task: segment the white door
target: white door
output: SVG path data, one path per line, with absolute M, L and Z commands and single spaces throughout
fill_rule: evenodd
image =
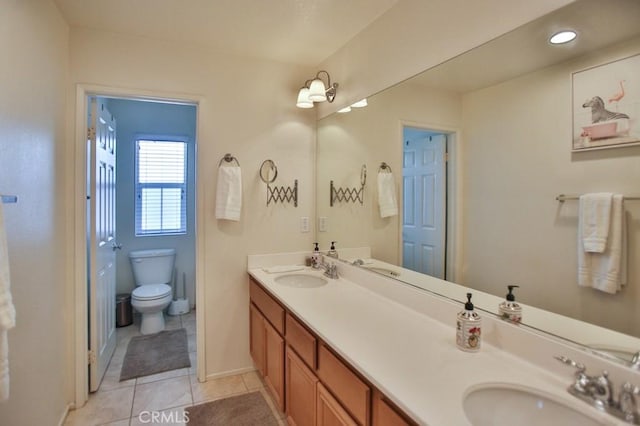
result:
M 405 138 L 403 158 L 403 267 L 409 269 L 443 279 L 445 278 L 446 198 L 446 135 L 439 134 L 428 136 L 423 135 L 411 138 Z
M 97 390 L 116 346 L 115 321 L 115 280 L 116 276 L 115 251 L 119 247 L 115 240 L 115 189 L 116 165 L 115 161 L 116 145 L 116 126 L 115 121 L 107 109 L 103 100 L 92 98 L 90 107 L 89 118 L 88 147 L 90 151 L 89 166 L 89 227 L 88 231 L 89 243 L 89 351 L 90 374 L 89 387 L 91 392 Z

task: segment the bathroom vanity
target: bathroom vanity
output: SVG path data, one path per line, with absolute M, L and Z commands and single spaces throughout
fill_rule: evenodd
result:
M 577 424 L 624 424 L 621 420 L 600 412 L 567 393 L 566 388 L 572 381 L 573 370 L 554 359 L 556 355 L 566 356 L 585 364 L 592 375 L 606 368 L 617 389 L 625 381 L 640 383 L 640 375 L 593 356 L 571 345 L 537 333 L 527 328 L 507 323 L 489 314 L 484 318 L 483 341 L 480 353 L 469 353 L 458 350 L 455 344 L 455 313 L 461 309 L 459 303 L 399 283 L 384 276 L 343 263 L 338 264 L 339 279 L 331 279 L 308 267 L 294 267 L 295 271 L 273 270 L 270 265 L 304 265 L 304 254 L 249 256 L 251 331 L 251 354 L 279 408 L 287 414 L 290 424 L 319 424 L 402 425 L 413 424 L 462 425 L 471 423 L 468 417 L 479 395 L 500 406 L 483 388 L 499 388 L 497 396 L 519 391 L 535 393 L 547 401 L 559 404 L 581 418 Z M 556 414 L 543 410 L 531 415 L 548 416 L 548 421 L 557 420 Z M 488 406 L 481 410 L 491 412 L 496 407 Z M 303 281 L 295 282 L 300 275 Z

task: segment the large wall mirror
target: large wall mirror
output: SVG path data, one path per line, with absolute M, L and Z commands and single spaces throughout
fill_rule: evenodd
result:
M 478 293 L 477 305 L 493 313 L 507 292 L 507 285 L 518 285 L 517 300 L 525 305 L 523 323 L 629 361 L 640 345 L 640 200 L 626 199 L 627 237 L 627 283 L 615 295 L 577 285 L 577 258 L 578 200 L 557 201 L 557 195 L 611 192 L 640 198 L 640 145 L 572 152 L 572 108 L 578 113 L 591 113 L 572 99 L 572 74 L 640 54 L 640 2 L 633 0 L 579 0 L 501 37 L 368 98 L 368 106 L 330 115 L 318 121 L 317 186 L 318 216 L 325 230 L 319 229 L 318 239 L 324 251 L 334 239 L 339 247 L 369 247 L 378 273 L 385 273 L 407 283 L 461 300 L 467 289 Z M 640 111 L 640 69 L 631 76 L 611 75 L 601 94 L 607 111 Z M 398 201 L 398 215 L 381 218 L 377 187 L 378 174 L 392 172 Z M 330 181 L 336 189 L 360 189 L 363 164 L 369 173 L 361 199 L 331 202 Z M 568 44 L 553 46 L 547 42 L 552 31 L 565 28 L 576 29 L 579 38 Z

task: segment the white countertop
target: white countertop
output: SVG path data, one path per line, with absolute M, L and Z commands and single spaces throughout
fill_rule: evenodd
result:
M 273 279 L 282 274 L 267 273 L 261 267 L 251 267 L 248 272 L 283 304 L 384 394 L 420 424 L 441 425 L 470 425 L 464 413 L 462 403 L 466 390 L 473 386 L 488 383 L 501 383 L 525 386 L 550 394 L 583 412 L 589 410 L 609 424 L 621 424 L 611 417 L 603 415 L 567 393 L 567 377 L 558 377 L 524 360 L 483 341 L 481 350 L 477 353 L 462 352 L 455 345 L 455 314 L 450 320 L 450 326 L 342 277 L 318 288 L 294 288 L 277 284 Z M 436 297 L 416 290 L 415 298 L 432 298 Z M 321 272 L 306 267 L 304 273 L 321 276 Z M 340 264 L 339 271 L 350 266 Z

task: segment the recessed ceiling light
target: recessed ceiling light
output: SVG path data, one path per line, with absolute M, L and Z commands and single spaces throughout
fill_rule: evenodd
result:
M 577 33 L 572 30 L 563 30 L 552 35 L 549 41 L 552 44 L 562 44 L 567 43 L 573 40 L 577 37 Z

